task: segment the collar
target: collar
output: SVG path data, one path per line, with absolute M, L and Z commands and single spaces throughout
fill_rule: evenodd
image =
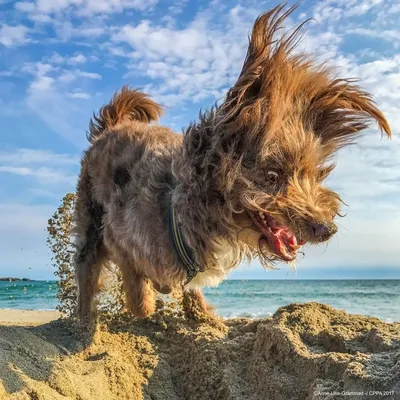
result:
M 175 209 L 171 201 L 169 208 L 169 231 L 173 244 L 175 251 L 186 270 L 187 274 L 187 280 L 185 284 L 189 283 L 197 274 L 199 272 L 200 268 L 195 259 L 193 250 L 189 247 L 185 241 L 181 230 L 177 220 L 176 215 Z

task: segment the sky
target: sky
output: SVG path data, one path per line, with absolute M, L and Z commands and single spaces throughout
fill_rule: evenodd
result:
M 246 51 L 250 29 L 256 16 L 278 4 L 270 1 L 236 0 L 187 1 L 143 0 L 52 0 L 16 1 L 0 0 L 0 276 L 13 276 L 37 279 L 52 279 L 51 253 L 46 246 L 46 224 L 64 194 L 75 189 L 80 157 L 87 144 L 85 133 L 92 113 L 109 100 L 113 92 L 125 84 L 144 90 L 167 108 L 161 122 L 179 133 L 205 109 L 221 99 L 238 76 Z M 339 219 L 340 231 L 329 244 L 305 249 L 305 256 L 298 262 L 296 275 L 283 264 L 280 271 L 264 272 L 257 261 L 235 271 L 230 277 L 267 279 L 286 278 L 400 278 L 400 248 L 398 243 L 400 219 L 400 3 L 396 0 L 336 0 L 304 1 L 286 24 L 289 28 L 308 18 L 313 18 L 306 26 L 300 49 L 314 54 L 315 58 L 337 67 L 338 75 L 345 77 L 358 77 L 362 87 L 372 92 L 378 105 L 386 115 L 393 132 L 392 140 L 382 139 L 375 124 L 368 130 L 358 144 L 341 152 L 337 160 L 338 166 L 326 183 L 339 192 L 347 205 L 342 208 L 347 217 Z

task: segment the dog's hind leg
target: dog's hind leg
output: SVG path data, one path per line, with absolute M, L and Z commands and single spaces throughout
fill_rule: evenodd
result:
M 95 300 L 100 288 L 100 278 L 102 267 L 108 261 L 107 252 L 102 243 L 88 241 L 77 253 L 75 262 L 76 274 L 76 278 L 78 286 L 78 300 L 77 313 L 82 319 L 91 318 L 95 312 Z
M 126 298 L 128 308 L 137 318 L 144 318 L 154 313 L 156 305 L 156 295 L 151 281 L 145 277 L 137 274 L 129 263 L 123 262 L 118 264 L 122 272 L 123 282 L 123 286 Z
M 103 228 L 102 230 L 104 210 L 102 206 L 94 201 L 91 196 L 91 181 L 84 167 L 79 180 L 78 189 L 78 195 L 75 207 L 74 218 L 74 231 L 76 238 L 76 251 L 74 259 L 75 269 L 75 274 L 78 287 L 78 298 L 77 313 L 83 319 L 90 317 L 95 310 L 95 299 L 100 287 L 100 278 L 102 267 L 108 260 L 108 255 L 103 240 Z
M 75 271 L 78 288 L 78 294 L 77 313 L 81 322 L 77 327 L 76 335 L 79 339 L 86 346 L 94 341 L 97 329 L 96 306 L 96 296 L 100 288 L 100 278 L 102 267 L 108 261 L 107 253 L 103 244 L 99 239 L 94 240 L 93 234 L 89 234 L 89 240 L 76 252 L 75 267 Z

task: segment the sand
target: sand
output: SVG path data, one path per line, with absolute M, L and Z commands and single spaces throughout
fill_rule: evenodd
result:
M 46 323 L 59 318 L 61 315 L 58 311 L 48 311 L 26 310 L 18 310 L 0 309 L 0 325 L 38 325 Z
M 190 400 L 229 400 L 376 399 L 400 399 L 400 323 L 387 324 L 377 319 L 351 315 L 322 304 L 309 303 L 301 305 L 295 304 L 279 309 L 272 318 L 260 320 L 237 319 L 216 323 L 205 322 L 199 323 L 185 321 L 181 315 L 161 312 L 149 321 L 122 319 L 97 332 L 94 343 L 85 348 L 75 335 L 73 326 L 68 320 L 59 320 L 28 327 L 7 324 L 0 327 L 0 399 L 52 400 L 63 399 L 92 400 Z M 26 314 L 13 320 L 32 322 Z M 371 391 L 382 392 L 373 396 Z M 47 314 L 39 313 L 41 319 Z M 0 313 L 2 321 L 6 317 Z

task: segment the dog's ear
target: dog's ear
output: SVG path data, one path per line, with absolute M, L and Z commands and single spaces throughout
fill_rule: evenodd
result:
M 279 73 L 278 69 L 290 55 L 300 39 L 300 30 L 306 21 L 295 29 L 292 33 L 276 38 L 277 33 L 282 30 L 284 21 L 298 7 L 298 3 L 284 12 L 285 3 L 258 17 L 254 24 L 250 38 L 247 54 L 238 80 L 228 93 L 222 108 L 224 115 L 224 123 L 234 121 L 238 127 L 242 127 L 253 121 L 260 120 L 266 102 L 261 100 L 273 95 L 271 88 L 273 84 L 275 75 Z
M 322 143 L 332 152 L 352 143 L 358 134 L 363 130 L 369 126 L 370 122 L 376 121 L 382 133 L 384 133 L 391 138 L 391 131 L 388 123 L 381 111 L 377 108 L 370 94 L 364 91 L 351 80 L 336 79 L 318 93 L 307 108 L 305 112 L 306 118 L 316 136 L 320 138 Z

